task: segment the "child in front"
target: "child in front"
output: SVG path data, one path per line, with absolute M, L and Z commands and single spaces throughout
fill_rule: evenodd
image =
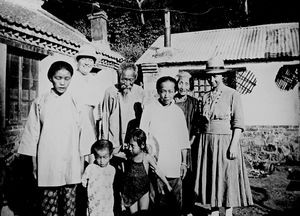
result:
M 150 186 L 150 180 L 148 175 L 151 168 L 164 183 L 169 191 L 173 190 L 172 189 L 167 180 L 165 176 L 159 169 L 156 164 L 155 158 L 147 153 L 146 139 L 146 135 L 144 131 L 140 129 L 135 129 L 130 133 L 129 150 L 129 155 L 128 160 L 125 167 L 124 186 L 122 195 L 125 207 L 128 207 L 131 215 L 149 215 L 148 211 L 150 200 L 149 194 Z
M 91 151 L 95 158 L 94 163 L 88 165 L 83 175 L 82 180 L 83 187 L 87 187 L 88 197 L 88 216 L 100 216 L 98 215 L 112 216 L 114 215 L 113 210 L 114 202 L 113 189 L 113 185 L 115 174 L 115 168 L 109 164 L 110 158 L 111 160 L 113 150 L 113 146 L 111 142 L 107 140 L 98 140 L 91 146 Z

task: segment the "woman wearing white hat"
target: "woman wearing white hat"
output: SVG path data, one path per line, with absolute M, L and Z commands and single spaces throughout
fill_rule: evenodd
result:
M 84 119 L 82 122 L 83 126 L 83 130 L 81 136 L 81 141 L 91 146 L 96 140 L 96 127 L 94 118 L 93 111 L 97 104 L 97 100 L 94 96 L 96 92 L 93 92 L 93 81 L 94 77 L 90 73 L 93 68 L 95 64 L 97 59 L 96 54 L 96 50 L 91 44 L 86 44 L 81 47 L 78 53 L 75 57 L 77 64 L 77 71 L 75 71 L 70 84 L 68 91 L 73 97 L 76 102 L 81 108 L 89 117 L 89 119 Z
M 253 202 L 247 172 L 244 162 L 239 142 L 240 135 L 244 131 L 243 110 L 239 93 L 235 90 L 224 85 L 223 80 L 223 74 L 233 70 L 224 68 L 224 64 L 223 60 L 216 57 L 208 60 L 205 72 L 208 77 L 212 90 L 204 95 L 201 108 L 201 112 L 203 119 L 201 123 L 202 130 L 200 136 L 195 186 L 195 191 L 197 195 L 197 202 L 203 205 L 209 205 L 211 208 L 211 215 L 215 216 L 219 215 L 219 209 L 225 206 L 226 216 L 232 216 L 233 207 L 253 205 Z

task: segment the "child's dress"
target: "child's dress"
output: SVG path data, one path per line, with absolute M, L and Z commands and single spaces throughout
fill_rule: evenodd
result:
M 84 187 L 87 187 L 88 197 L 88 216 L 101 216 L 99 215 L 107 216 L 113 216 L 113 207 L 114 203 L 113 188 L 113 183 L 115 175 L 115 168 L 109 164 L 105 167 L 101 167 L 95 163 L 87 166 L 82 178 L 82 183 Z
M 141 162 L 136 162 L 129 160 L 126 165 L 125 170 L 123 190 L 122 196 L 125 207 L 129 207 L 137 201 L 144 195 L 148 192 L 149 192 L 150 186 L 150 180 L 149 178 L 143 161 Z

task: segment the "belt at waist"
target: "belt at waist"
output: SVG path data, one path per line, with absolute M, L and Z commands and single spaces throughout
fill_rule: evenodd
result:
M 204 133 L 221 134 L 232 134 L 232 132 L 230 122 L 229 120 L 209 120 L 211 121 L 207 123 L 204 128 Z

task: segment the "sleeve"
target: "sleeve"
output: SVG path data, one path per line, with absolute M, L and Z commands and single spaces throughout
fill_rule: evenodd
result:
M 141 96 L 141 101 L 143 102 L 141 102 L 143 109 L 144 107 L 144 106 L 146 103 L 146 94 L 145 90 L 141 87 L 140 86 L 141 90 L 141 94 L 140 92 Z
M 190 134 L 191 136 L 196 135 L 200 133 L 199 127 L 200 123 L 200 105 L 198 100 L 196 100 L 194 104 L 194 110 L 191 121 L 191 134 Z
M 83 105 L 81 109 L 80 115 L 81 115 L 80 119 L 81 123 L 81 127 L 79 143 L 80 147 L 80 155 L 82 156 L 91 154 L 91 148 L 92 144 L 96 141 L 95 125 L 91 117 L 93 114 L 91 107 L 87 106 L 88 105 Z
M 90 166 L 87 166 L 87 167 L 84 172 L 82 178 L 82 183 L 83 187 L 87 187 L 88 182 L 89 180 Z
M 112 169 L 112 175 L 114 179 L 116 175 L 116 170 L 113 166 Z
M 86 87 L 85 92 L 85 94 L 83 96 L 83 100 L 84 104 L 87 104 L 85 105 L 90 106 L 94 108 L 97 106 L 97 94 L 95 94 L 93 87 L 93 83 L 91 83 Z
M 239 93 L 235 91 L 232 96 L 231 107 L 231 129 L 238 128 L 242 129 L 243 132 L 244 130 L 244 116 L 242 103 L 240 94 Z
M 182 132 L 179 137 L 180 138 L 181 148 L 182 149 L 189 149 L 190 147 L 189 134 L 185 118 L 183 111 L 178 107 L 180 110 L 178 112 L 178 127 L 180 128 L 179 131 L 183 131 Z
M 151 121 L 153 109 L 154 108 L 150 105 L 149 105 L 145 107 L 143 112 L 142 115 L 140 123 L 140 129 L 142 129 L 145 133 L 147 137 L 147 148 L 150 155 L 155 157 L 157 160 L 159 153 L 159 144 L 157 140 L 153 135 L 151 131 Z
M 102 121 L 99 133 L 101 138 L 104 139 L 108 139 L 109 129 L 109 121 L 110 113 L 109 96 L 109 91 L 107 90 L 106 89 L 102 105 Z
M 21 154 L 31 156 L 36 156 L 37 152 L 38 143 L 40 135 L 41 127 L 39 110 L 39 106 L 37 100 L 35 100 L 32 104 L 30 110 L 26 124 L 23 132 L 18 150 L 18 153 Z
M 144 109 L 144 110 L 141 117 L 140 125 L 140 129 L 141 129 L 146 133 L 147 137 L 147 139 L 150 132 L 150 120 L 151 116 L 149 111 L 149 107 L 147 105 Z
M 152 152 L 154 151 L 152 151 L 154 147 L 152 142 L 152 136 L 150 130 L 151 114 L 149 111 L 149 107 L 147 105 L 142 113 L 142 114 L 140 122 L 140 129 L 144 131 L 146 135 L 147 139 L 147 146 L 151 153 Z

